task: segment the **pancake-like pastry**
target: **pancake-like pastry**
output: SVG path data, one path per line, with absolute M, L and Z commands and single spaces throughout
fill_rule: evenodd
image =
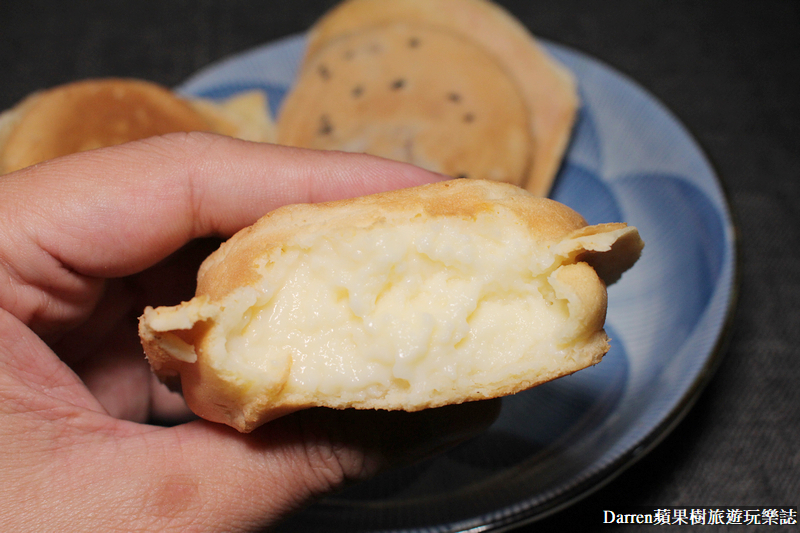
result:
M 560 165 L 569 140 L 579 104 L 579 99 L 574 78 L 570 72 L 547 53 L 525 26 L 503 8 L 487 0 L 346 0 L 325 14 L 311 29 L 308 35 L 305 64 L 336 39 L 363 31 L 367 28 L 382 26 L 402 22 L 414 27 L 428 27 L 451 32 L 471 41 L 493 55 L 498 64 L 516 84 L 528 108 L 531 137 L 533 141 L 531 163 L 528 175 L 522 184 L 529 191 L 539 196 L 545 196 L 549 191 Z M 439 65 L 444 75 L 450 65 Z
M 285 206 L 265 215 L 255 224 L 237 233 L 207 258 L 199 270 L 196 297 L 174 307 L 147 308 L 140 319 L 139 335 L 153 370 L 164 382 L 181 388 L 189 407 L 200 416 L 247 432 L 268 421 L 294 411 L 315 406 L 409 411 L 512 394 L 598 363 L 610 346 L 604 328 L 607 301 L 606 287 L 637 261 L 643 245 L 637 230 L 619 222 L 589 226 L 580 215 L 562 204 L 535 196 L 516 186 L 485 180 L 447 180 L 440 183 L 335 202 Z
M 266 113 L 265 96 L 254 94 L 237 96 L 226 102 L 218 103 L 205 100 L 187 101 L 166 88 L 147 81 L 132 79 L 107 78 L 83 80 L 36 92 L 0 116 L 0 174 L 14 171 L 53 158 L 90 149 L 111 146 L 156 135 L 182 131 L 209 131 L 252 140 L 263 141 L 274 140 L 274 130 Z
M 454 33 L 423 27 L 412 27 L 401 23 L 369 29 L 334 40 L 312 57 L 283 105 L 280 116 L 279 143 L 308 148 L 362 152 L 410 163 L 449 176 L 496 180 L 522 185 L 527 178 L 532 154 L 527 108 L 516 86 L 489 54 L 480 47 Z

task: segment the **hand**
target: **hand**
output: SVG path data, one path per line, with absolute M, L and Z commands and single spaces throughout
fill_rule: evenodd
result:
M 137 337 L 136 319 L 146 305 L 174 304 L 192 296 L 196 267 L 209 250 L 205 236 L 229 236 L 270 210 L 287 203 L 324 201 L 420 184 L 438 179 L 435 175 L 410 166 L 361 155 L 310 151 L 249 143 L 212 135 L 191 133 L 171 135 L 61 158 L 0 177 L 0 499 L 0 530 L 155 530 L 159 531 L 248 530 L 270 525 L 313 498 L 349 481 L 363 479 L 396 462 L 409 461 L 466 438 L 488 425 L 496 414 L 496 401 L 412 413 L 307 410 L 278 419 L 248 435 L 192 417 L 179 396 L 169 392 L 151 376 Z M 190 421 L 168 427 L 146 424 L 155 420 Z

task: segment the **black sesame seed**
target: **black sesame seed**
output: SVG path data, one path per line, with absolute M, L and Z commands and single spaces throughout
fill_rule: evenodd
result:
M 417 48 L 420 44 L 420 40 L 415 37 L 411 37 L 408 42 L 408 46 L 412 48 Z
M 472 113 L 466 113 L 463 117 L 464 122 L 469 123 L 473 122 L 475 119 L 475 115 Z
M 360 85 L 356 86 L 352 89 L 351 93 L 354 98 L 358 98 L 362 95 L 364 91 L 364 87 Z
M 456 177 L 455 175 L 455 179 L 468 179 L 468 175 L 464 173 L 460 174 L 459 173 Z
M 320 122 L 319 135 L 328 135 L 332 133 L 333 129 L 332 125 L 328 116 L 323 114 L 320 118 Z
M 320 65 L 318 68 L 318 72 L 321 77 L 321 78 L 325 80 L 330 79 L 330 72 L 328 68 L 324 65 Z
M 452 92 L 447 95 L 447 99 L 453 102 L 457 103 L 461 101 L 461 95 L 458 93 Z
M 391 86 L 390 86 L 392 90 L 398 90 L 404 87 L 405 85 L 405 80 L 401 78 L 398 79 L 392 82 Z

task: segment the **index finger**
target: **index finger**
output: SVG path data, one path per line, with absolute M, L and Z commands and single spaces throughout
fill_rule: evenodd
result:
M 167 135 L 110 148 L 76 154 L 31 167 L 0 179 L 1 201 L 36 208 L 20 209 L 15 220 L 41 248 L 71 269 L 85 275 L 107 277 L 129 275 L 155 263 L 193 238 L 213 234 L 227 236 L 252 223 L 268 211 L 288 203 L 328 201 L 428 183 L 443 177 L 410 165 L 359 154 L 315 151 L 242 141 L 210 134 L 191 133 Z

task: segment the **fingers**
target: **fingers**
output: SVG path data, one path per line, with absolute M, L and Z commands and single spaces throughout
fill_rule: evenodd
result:
M 128 275 L 151 265 L 194 237 L 211 234 L 229 235 L 254 221 L 268 211 L 288 203 L 324 201 L 417 185 L 441 178 L 412 166 L 362 155 L 328 152 L 317 152 L 272 145 L 251 143 L 208 134 L 192 133 L 168 135 L 111 148 L 76 154 L 29 168 L 4 178 L 3 207 L 10 204 L 36 206 L 34 211 L 16 210 L 25 220 L 24 226 L 40 246 L 63 264 L 85 275 L 105 277 Z
M 102 279 L 133 274 L 155 264 L 196 236 L 212 234 L 227 236 L 258 219 L 263 214 L 285 203 L 329 200 L 425 183 L 443 178 L 418 168 L 365 155 L 311 151 L 243 141 L 205 133 L 182 133 L 148 139 L 124 145 L 70 155 L 5 175 L 0 180 L 0 243 L 0 305 L 50 341 L 86 318 L 103 291 Z
M 188 521 L 200 522 L 209 530 L 252 530 L 272 524 L 318 497 L 349 482 L 366 479 L 391 466 L 422 459 L 475 435 L 486 428 L 498 415 L 500 402 L 496 400 L 433 409 L 415 413 L 316 409 L 295 413 L 272 422 L 247 435 L 240 435 L 226 427 L 200 422 L 192 423 L 151 434 L 147 438 L 148 460 L 157 465 L 158 475 L 150 478 L 146 505 L 140 507 L 146 513 L 156 512 L 165 521 L 156 524 L 160 530 L 168 525 L 176 530 L 186 530 Z M 180 487 L 177 498 L 174 488 L 164 489 L 170 480 L 178 480 Z M 126 455 L 140 458 L 143 452 L 134 450 Z M 141 519 L 156 520 L 145 515 Z
M 496 419 L 499 401 L 479 402 L 413 413 L 314 409 L 288 415 L 244 436 L 226 426 L 197 421 L 166 429 L 120 421 L 109 417 L 67 367 L 34 335 L 12 316 L 0 310 L 0 335 L 8 341 L 0 346 L 0 423 L 1 430 L 0 471 L 7 473 L 9 491 L 0 491 L 20 526 L 36 523 L 38 529 L 192 531 L 246 531 L 272 524 L 320 495 L 354 480 L 364 479 L 389 466 L 422 458 L 476 434 Z
M 12 473 L 7 503 L 20 511 L 14 515 L 19 530 L 36 522 L 37 530 L 146 531 L 262 531 L 323 494 L 346 483 L 369 477 L 395 463 L 399 457 L 421 459 L 446 445 L 452 445 L 481 431 L 496 417 L 499 401 L 486 401 L 413 413 L 313 410 L 295 413 L 260 427 L 256 432 L 244 436 L 225 426 L 198 421 L 171 428 L 157 428 L 113 420 L 101 413 L 70 409 L 70 416 L 45 420 L 29 429 L 31 447 L 15 456 L 0 455 L 0 468 Z M 23 417 L 36 418 L 36 413 L 18 413 L 10 421 L 12 426 L 24 424 Z M 43 438 L 55 434 L 57 439 Z

